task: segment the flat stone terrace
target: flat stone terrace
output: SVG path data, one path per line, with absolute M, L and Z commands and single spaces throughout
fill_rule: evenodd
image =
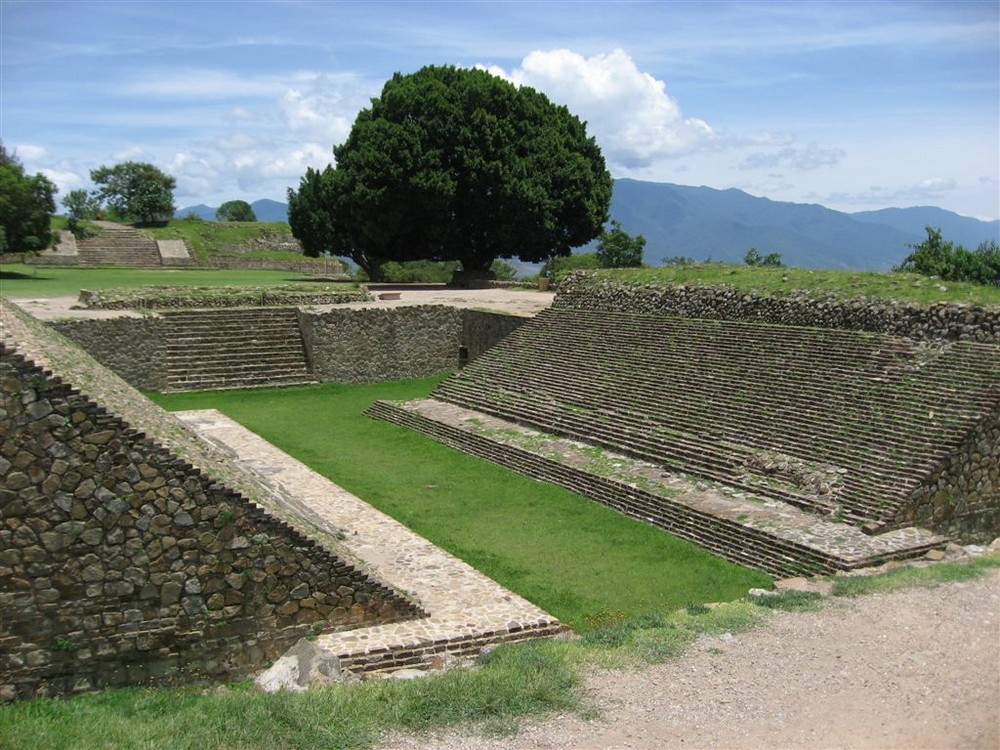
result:
M 876 531 L 888 529 L 917 487 L 964 441 L 979 421 L 1000 406 L 1000 345 L 968 342 L 925 346 L 903 338 L 861 332 L 576 309 L 552 308 L 544 311 L 436 390 L 434 398 L 563 436 L 603 446 L 678 471 L 694 474 Z
M 665 471 L 662 466 L 598 448 L 591 444 L 563 438 L 432 398 L 402 403 L 376 402 L 367 413 L 423 433 L 457 449 L 501 464 L 534 478 L 553 482 L 702 546 L 734 562 L 758 568 L 778 576 L 830 573 L 881 564 L 889 560 L 913 557 L 945 544 L 947 539 L 920 528 L 903 528 L 872 536 L 848 524 L 821 517 L 773 498 L 748 494 L 720 484 Z
M 229 454 L 233 460 L 253 474 L 277 496 L 296 504 L 295 515 L 314 518 L 319 524 L 341 530 L 339 546 L 379 580 L 406 594 L 432 616 L 407 622 L 320 635 L 316 644 L 339 657 L 342 668 L 362 673 L 428 665 L 437 654 L 473 654 L 485 646 L 554 635 L 566 629 L 556 619 L 383 514 L 215 410 L 180 412 L 177 416 L 209 443 Z

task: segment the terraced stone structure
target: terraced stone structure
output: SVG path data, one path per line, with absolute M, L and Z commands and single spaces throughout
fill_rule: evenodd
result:
M 1000 351 L 998 311 L 970 310 L 981 323 L 948 340 L 928 340 L 926 325 L 913 337 L 825 327 L 781 325 L 726 318 L 721 305 L 704 317 L 679 316 L 670 294 L 605 290 L 604 295 L 581 292 L 570 283 L 554 304 L 464 370 L 442 383 L 429 402 L 375 405 L 371 414 L 413 427 L 457 447 L 569 487 L 698 542 L 734 560 L 779 573 L 831 571 L 922 553 L 948 536 L 968 541 L 989 540 L 1000 530 Z M 633 479 L 616 482 L 572 467 L 565 447 L 562 457 L 541 449 L 547 434 L 614 452 L 620 473 L 632 471 Z M 676 500 L 664 477 L 680 473 L 735 489 L 736 497 L 729 505 Z M 482 414 L 493 419 L 485 429 Z M 649 302 L 659 296 L 660 310 Z
M 302 636 L 317 635 L 316 644 L 356 674 L 429 666 L 445 655 L 474 655 L 486 646 L 556 635 L 564 629 L 558 620 L 444 552 L 216 412 L 189 412 L 180 420 L 155 405 L 67 340 L 6 301 L 0 303 L 0 701 L 80 692 L 107 686 L 232 680 L 260 670 Z
M 395 622 L 423 615 L 419 607 L 376 581 L 322 545 L 145 437 L 74 389 L 5 346 L 0 363 L 0 472 L 4 482 L 0 493 L 0 698 L 72 693 L 99 687 L 198 678 L 231 679 L 251 673 L 316 628 L 326 630 Z
M 131 227 L 106 224 L 96 236 L 76 241 L 77 255 L 77 264 L 87 266 L 104 266 L 109 265 L 135 267 L 157 268 L 162 266 L 161 254 L 156 242 L 140 230 Z

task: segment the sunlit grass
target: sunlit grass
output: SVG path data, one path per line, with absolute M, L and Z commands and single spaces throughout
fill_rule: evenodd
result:
M 330 384 L 297 388 L 162 395 L 152 397 L 169 409 L 217 408 L 341 486 L 576 628 L 586 628 L 589 618 L 602 611 L 619 611 L 628 617 L 649 611 L 677 608 L 691 601 L 715 601 L 739 598 L 751 587 L 769 585 L 767 575 L 722 560 L 702 549 L 554 485 L 535 481 L 502 467 L 458 452 L 413 431 L 364 416 L 362 412 L 376 399 L 407 399 L 427 396 L 439 379 L 365 385 Z
M 717 263 L 696 263 L 696 264 L 633 269 L 621 269 L 594 271 L 592 277 L 595 282 L 606 279 L 621 283 L 660 285 L 668 283 L 715 285 L 725 284 L 747 291 L 753 290 L 769 295 L 788 295 L 798 290 L 845 299 L 860 297 L 904 300 L 922 303 L 945 301 L 984 304 L 1000 304 L 1000 288 L 961 282 L 945 282 L 912 273 L 894 273 L 788 268 L 755 267 Z

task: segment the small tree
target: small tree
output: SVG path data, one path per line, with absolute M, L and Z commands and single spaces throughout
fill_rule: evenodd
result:
M 217 210 L 215 214 L 216 220 L 222 222 L 256 222 L 257 218 L 250 204 L 243 200 L 232 200 L 223 203 Z
M 61 201 L 63 205 L 67 210 L 70 220 L 74 221 L 88 220 L 96 218 L 100 209 L 100 202 L 96 195 L 82 189 L 77 189 L 68 193 Z
M 54 196 L 58 189 L 49 179 L 40 173 L 30 176 L 25 174 L 23 166 L 14 154 L 7 152 L 0 141 L 0 252 L 29 252 L 43 250 L 53 244 L 50 217 L 55 211 Z
M 1000 248 L 995 240 L 984 242 L 973 252 L 944 239 L 940 228 L 926 227 L 927 237 L 922 243 L 908 246 L 913 250 L 896 270 L 909 271 L 950 281 L 969 281 L 975 283 L 1000 286 Z
M 642 266 L 643 252 L 647 239 L 641 235 L 632 236 L 624 230 L 618 221 L 612 219 L 610 231 L 606 230 L 599 235 L 596 253 L 602 267 L 607 268 L 625 268 L 638 267 Z
M 90 172 L 91 179 L 98 187 L 96 194 L 98 199 L 120 215 L 130 218 L 139 223 L 151 223 L 168 219 L 175 211 L 172 192 L 176 186 L 176 180 L 151 164 L 130 161 L 110 167 L 103 166 Z
M 754 267 L 783 267 L 782 257 L 780 253 L 775 252 L 769 253 L 765 256 L 761 256 L 755 248 L 751 248 L 744 257 L 744 261 L 746 265 Z

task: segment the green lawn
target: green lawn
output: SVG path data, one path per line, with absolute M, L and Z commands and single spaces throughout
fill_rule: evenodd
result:
M 963 282 L 945 282 L 911 273 L 886 273 L 857 271 L 754 267 L 716 263 L 696 263 L 698 264 L 632 269 L 597 270 L 592 276 L 594 283 L 607 279 L 620 283 L 660 285 L 668 283 L 714 285 L 727 284 L 743 290 L 753 290 L 769 295 L 786 295 L 798 289 L 842 299 L 864 296 L 871 298 L 895 299 L 926 303 L 945 301 L 984 304 L 1000 304 L 1000 288 Z
M 733 565 L 691 544 L 555 486 L 531 480 L 506 469 L 461 453 L 404 428 L 365 417 L 361 412 L 376 399 L 407 399 L 427 396 L 439 378 L 370 385 L 329 384 L 296 388 L 161 395 L 151 397 L 169 409 L 217 408 L 355 494 L 573 626 L 581 629 L 616 612 L 628 616 L 680 607 L 692 602 L 731 600 L 743 596 L 750 587 L 769 585 L 766 574 Z
M 78 295 L 81 289 L 98 290 L 156 285 L 185 286 L 261 286 L 314 281 L 311 277 L 291 271 L 274 271 L 187 269 L 79 268 L 48 266 L 35 266 L 5 263 L 0 266 L 0 296 L 37 298 Z

